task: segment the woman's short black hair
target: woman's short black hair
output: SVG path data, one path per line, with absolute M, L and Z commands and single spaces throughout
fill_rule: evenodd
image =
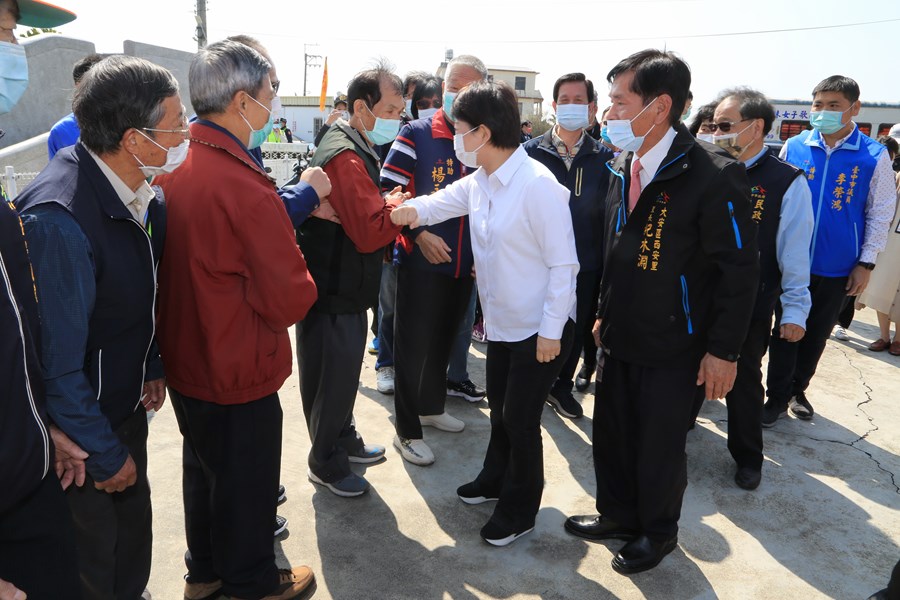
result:
M 718 104 L 716 100 L 700 107 L 696 112 L 694 117 L 688 129 L 692 136 L 696 137 L 702 124 L 703 123 L 712 121 L 714 116 L 715 110 Z
M 483 80 L 472 83 L 462 90 L 453 102 L 453 113 L 456 121 L 462 121 L 474 128 L 483 125 L 491 131 L 490 143 L 496 148 L 505 149 L 514 149 L 520 145 L 520 120 L 517 96 L 509 84 L 502 81 L 490 81 Z

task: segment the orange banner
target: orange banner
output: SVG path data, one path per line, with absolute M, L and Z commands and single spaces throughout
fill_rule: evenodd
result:
M 328 81 L 328 69 L 327 56 L 325 59 L 323 77 L 321 89 L 320 100 L 319 106 L 321 111 L 325 111 L 326 97 L 326 93 Z

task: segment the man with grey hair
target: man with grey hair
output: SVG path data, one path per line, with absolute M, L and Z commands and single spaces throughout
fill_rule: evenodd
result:
M 160 348 L 171 368 L 167 373 L 173 406 L 183 437 L 183 481 L 187 551 L 185 600 L 213 599 L 221 596 L 274 600 L 308 598 L 315 591 L 315 579 L 309 567 L 277 568 L 272 540 L 282 443 L 282 411 L 277 392 L 291 372 L 291 347 L 286 328 L 303 317 L 316 298 L 316 290 L 295 240 L 290 220 L 271 178 L 248 151 L 266 140 L 275 92 L 270 76 L 271 63 L 246 44 L 226 40 L 201 49 L 192 61 L 189 76 L 192 104 L 199 118 L 189 126 L 193 145 L 183 168 L 158 180 L 167 197 L 169 235 L 160 272 L 159 330 Z
M 473 261 L 468 216 L 463 216 L 435 225 L 402 231 L 394 254 L 397 262 L 394 327 L 394 352 L 396 435 L 392 443 L 406 461 L 423 466 L 433 463 L 436 457 L 423 439 L 423 425 L 454 433 L 463 431 L 465 423 L 445 412 L 445 401 L 451 385 L 459 386 L 461 382 L 448 381 L 447 371 L 463 317 L 473 302 Z M 468 174 L 468 168 L 458 162 L 454 149 L 455 122 L 452 116 L 452 100 L 459 91 L 470 84 L 486 78 L 487 70 L 478 58 L 463 54 L 449 63 L 443 85 L 444 95 L 451 100 L 432 117 L 413 121 L 404 126 L 388 153 L 381 171 L 381 188 L 387 190 L 399 185 L 405 192 L 421 196 L 443 189 Z M 462 364 L 465 368 L 474 311 L 464 328 Z M 473 401 L 479 401 L 484 394 L 469 393 Z M 466 376 L 464 381 L 475 387 Z
M 800 170 L 782 161 L 763 142 L 775 119 L 775 109 L 761 92 L 747 88 L 736 88 L 722 92 L 712 121 L 713 142 L 744 164 L 750 184 L 752 218 L 758 225 L 758 241 L 761 272 L 752 319 L 737 362 L 737 373 L 733 388 L 726 395 L 728 418 L 728 448 L 737 466 L 733 481 L 746 491 L 756 489 L 760 483 L 763 460 L 763 410 L 764 394 L 761 365 L 768 348 L 771 335 L 790 343 L 796 343 L 803 338 L 811 303 L 809 287 L 810 271 L 809 251 L 814 221 L 810 191 Z M 694 408 L 694 419 L 701 408 L 704 394 L 699 387 Z M 774 329 L 772 325 L 773 311 L 777 318 Z
M 147 477 L 147 411 L 161 409 L 165 398 L 165 381 L 154 341 L 155 273 L 166 232 L 165 206 L 146 182 L 148 176 L 176 169 L 186 154 L 188 145 L 185 116 L 176 81 L 168 70 L 136 57 L 114 56 L 95 64 L 76 89 L 72 108 L 82 131 L 79 144 L 63 149 L 16 201 L 22 217 L 34 270 L 43 339 L 42 363 L 49 415 L 55 424 L 87 453 L 85 485 L 66 491 L 75 524 L 83 598 L 134 600 L 141 597 L 149 578 L 152 543 L 150 493 Z

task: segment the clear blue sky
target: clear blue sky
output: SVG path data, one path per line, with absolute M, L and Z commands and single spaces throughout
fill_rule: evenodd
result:
M 818 80 L 833 74 L 849 75 L 859 82 L 863 101 L 900 103 L 897 62 L 900 52 L 900 0 L 555 0 L 548 2 L 465 0 L 443 3 L 379 3 L 355 0 L 326 2 L 208 0 L 208 37 L 211 42 L 240 32 L 255 36 L 268 48 L 277 64 L 284 94 L 302 93 L 304 44 L 317 44 L 309 53 L 329 56 L 329 93 L 346 89 L 346 82 L 381 55 L 391 60 L 401 76 L 409 70 L 434 71 L 447 49 L 476 55 L 489 65 L 523 66 L 539 71 L 538 84 L 548 107 L 555 78 L 565 72 L 582 71 L 596 82 L 603 102 L 605 74 L 621 57 L 649 46 L 677 51 L 692 67 L 694 100 L 705 103 L 724 87 L 750 85 L 775 98 L 806 98 Z M 194 51 L 194 0 L 156 0 L 139 3 L 115 3 L 92 0 L 54 0 L 79 15 L 78 20 L 59 29 L 65 35 L 93 41 L 100 52 L 121 51 L 125 39 Z M 321 69 L 309 71 L 308 93 L 317 94 L 321 86 Z M 736 33 L 814 27 L 824 29 L 748 35 Z M 847 24 L 876 21 L 888 22 L 855 26 Z

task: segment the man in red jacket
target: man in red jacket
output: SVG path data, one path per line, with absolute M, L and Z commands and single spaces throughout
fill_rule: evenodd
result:
M 183 477 L 187 546 L 186 600 L 217 597 L 281 599 L 308 598 L 316 587 L 309 567 L 280 570 L 276 567 L 272 538 L 281 455 L 282 413 L 277 392 L 291 371 L 291 348 L 287 328 L 304 317 L 318 294 L 295 241 L 290 220 L 270 178 L 248 151 L 263 142 L 271 125 L 271 104 L 276 94 L 269 76 L 270 64 L 259 52 L 237 42 L 223 41 L 199 51 L 190 68 L 191 101 L 199 119 L 190 125 L 192 145 L 184 165 L 177 171 L 159 178 L 168 206 L 168 237 L 160 272 L 159 335 L 161 350 L 172 369 L 168 380 L 172 402 L 184 440 Z

